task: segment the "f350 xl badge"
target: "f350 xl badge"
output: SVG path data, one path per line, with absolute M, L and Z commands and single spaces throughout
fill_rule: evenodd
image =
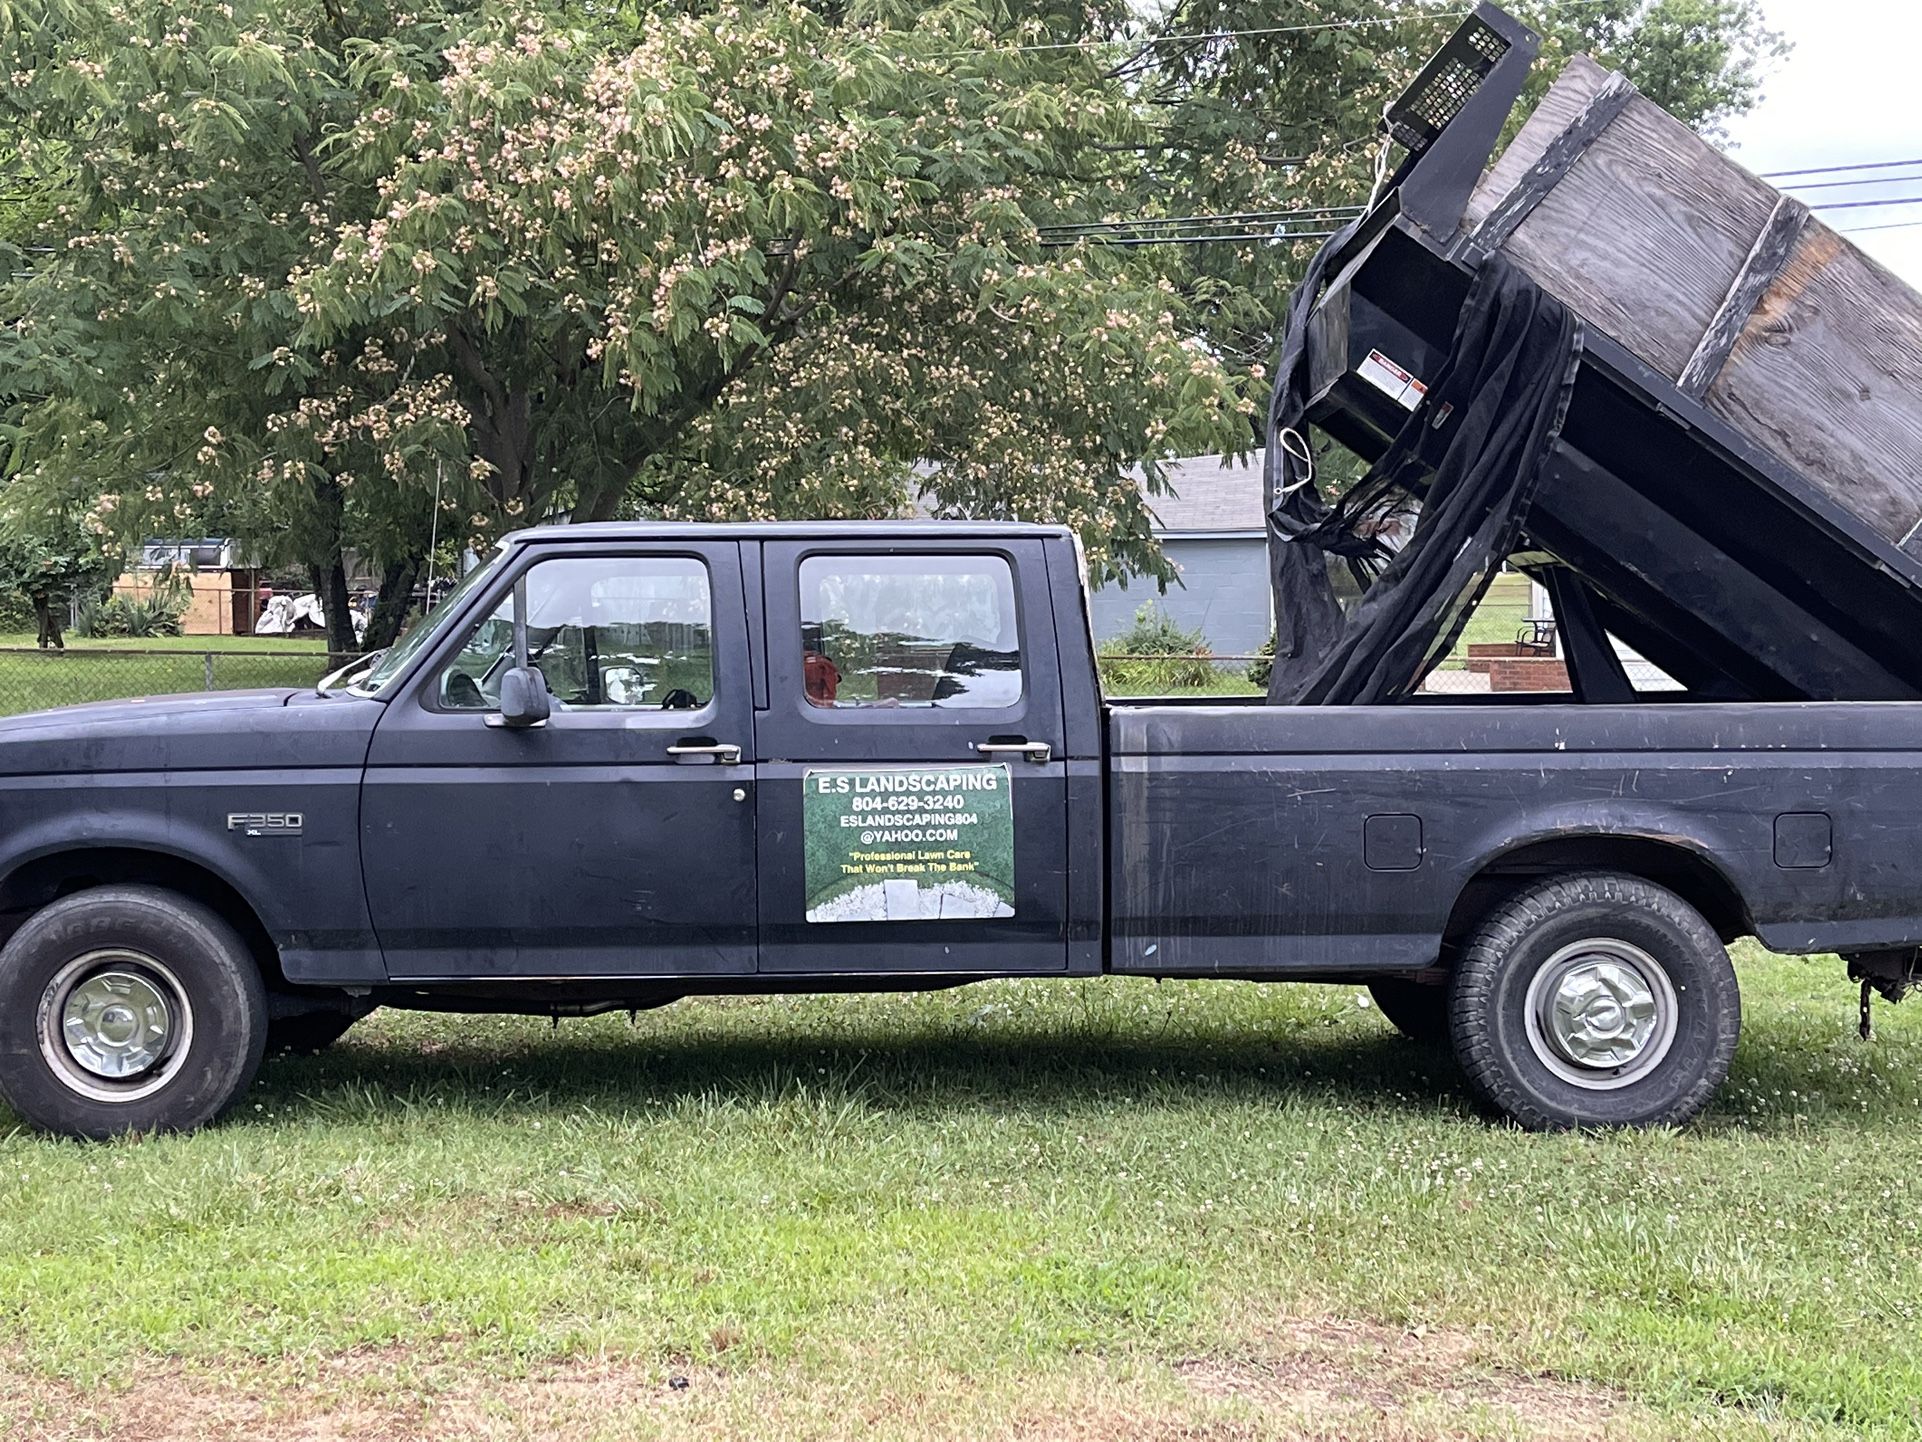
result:
M 243 830 L 247 836 L 299 835 L 303 832 L 304 815 L 299 812 L 254 812 L 250 813 L 228 813 L 226 821 L 228 831 Z

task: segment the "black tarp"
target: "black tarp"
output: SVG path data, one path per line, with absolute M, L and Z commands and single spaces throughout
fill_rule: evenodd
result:
M 1361 482 L 1331 503 L 1316 493 L 1303 447 L 1283 437 L 1307 438 L 1308 391 L 1307 321 L 1338 238 L 1318 256 L 1291 302 L 1270 410 L 1266 471 L 1270 565 L 1278 632 L 1268 699 L 1275 704 L 1374 704 L 1406 697 L 1453 646 L 1475 605 L 1516 543 L 1538 475 L 1564 419 L 1583 342 L 1580 321 L 1497 253 L 1482 260 L 1462 310 L 1448 361 L 1388 449 Z M 1397 549 L 1377 536 L 1380 516 L 1411 497 L 1421 502 L 1411 537 Z M 1330 555 L 1344 559 L 1366 588 L 1352 610 L 1343 613 L 1327 569 Z

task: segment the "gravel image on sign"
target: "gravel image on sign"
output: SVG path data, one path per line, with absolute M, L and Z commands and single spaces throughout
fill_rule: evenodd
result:
M 987 766 L 809 770 L 804 781 L 807 921 L 814 922 L 893 921 L 1013 917 L 1013 831 L 1010 772 L 1004 764 Z

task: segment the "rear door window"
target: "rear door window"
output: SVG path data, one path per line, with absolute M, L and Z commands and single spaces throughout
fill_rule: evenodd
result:
M 813 706 L 832 709 L 918 708 L 1005 709 L 1021 702 L 1024 684 L 1014 584 L 1009 562 L 999 555 L 875 555 L 843 553 L 809 556 L 799 566 L 804 698 Z

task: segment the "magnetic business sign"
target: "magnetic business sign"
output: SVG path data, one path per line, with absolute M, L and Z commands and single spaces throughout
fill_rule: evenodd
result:
M 803 774 L 803 807 L 807 921 L 812 922 L 891 921 L 998 918 L 1014 916 L 1014 836 L 1010 770 L 1006 765 L 811 769 Z

